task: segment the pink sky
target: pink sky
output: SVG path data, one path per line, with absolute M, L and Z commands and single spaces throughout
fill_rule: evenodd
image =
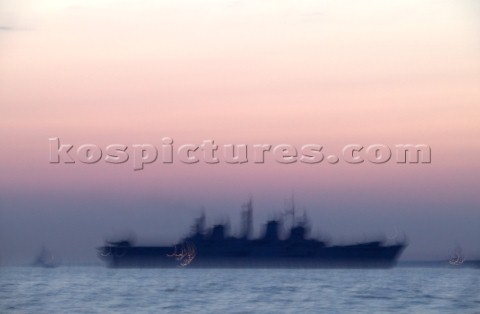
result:
M 4 1 L 0 17 L 0 87 L 1 195 L 10 202 L 2 208 L 11 212 L 31 210 L 31 206 L 14 200 L 20 195 L 30 198 L 89 193 L 112 197 L 188 199 L 187 205 L 200 203 L 215 207 L 215 198 L 236 204 L 251 193 L 264 204 L 290 196 L 291 190 L 312 212 L 325 203 L 342 206 L 353 212 L 357 208 L 373 208 L 371 213 L 392 212 L 396 214 L 430 212 L 441 203 L 444 215 L 456 215 L 455 205 L 461 205 L 461 212 L 478 213 L 480 202 L 478 194 L 480 115 L 480 44 L 479 5 L 473 1 L 334 1 L 188 1 L 144 1 L 137 3 L 125 1 L 19 1 Z M 131 165 L 53 165 L 48 163 L 48 137 L 59 137 L 64 142 L 78 145 L 90 143 L 103 147 L 111 143 L 160 145 L 164 136 L 173 137 L 177 143 L 199 143 L 205 139 L 215 139 L 217 143 L 320 144 L 337 153 L 345 144 L 429 144 L 432 149 L 432 165 L 353 165 L 324 163 L 317 165 L 267 163 L 263 165 L 151 165 L 141 172 L 133 172 Z M 403 199 L 404 204 L 390 208 L 385 204 L 394 199 Z M 457 237 L 462 240 L 472 237 L 469 231 Z M 428 256 L 439 256 L 439 249 Z M 388 223 L 376 230 L 392 227 Z M 402 227 L 408 229 L 408 218 Z

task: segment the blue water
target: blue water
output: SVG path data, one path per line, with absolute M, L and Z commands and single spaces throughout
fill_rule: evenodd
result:
M 353 313 L 480 313 L 480 269 L 420 268 L 402 267 L 386 270 L 273 270 L 249 269 L 244 270 L 160 269 L 110 269 L 99 267 L 62 267 L 51 269 L 20 267 L 0 267 L 0 313 L 199 313 Z

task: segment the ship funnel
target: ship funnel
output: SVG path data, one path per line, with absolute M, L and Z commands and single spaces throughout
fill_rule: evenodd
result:
M 265 240 L 274 241 L 279 239 L 279 222 L 274 220 L 267 222 L 264 238 Z
M 225 238 L 225 225 L 223 225 L 219 224 L 214 226 L 212 231 L 211 238 L 213 240 L 224 240 Z

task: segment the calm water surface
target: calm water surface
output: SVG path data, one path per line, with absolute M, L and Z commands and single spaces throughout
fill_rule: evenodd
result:
M 244 270 L 160 269 L 110 269 L 99 267 L 62 267 L 51 269 L 20 267 L 0 267 L 0 313 L 203 313 L 352 313 L 480 313 L 480 269 L 424 268 L 400 267 L 387 270 L 271 270 L 248 269 Z

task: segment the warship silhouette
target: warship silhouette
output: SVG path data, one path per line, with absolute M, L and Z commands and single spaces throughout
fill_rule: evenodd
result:
M 237 237 L 228 235 L 228 228 L 226 224 L 218 224 L 207 230 L 205 228 L 205 214 L 196 219 L 190 234 L 173 246 L 135 246 L 128 240 L 112 242 L 107 242 L 104 246 L 97 248 L 98 256 L 105 262 L 108 267 L 119 268 L 169 268 L 180 267 L 209 268 L 388 268 L 394 266 L 401 253 L 406 246 L 405 240 L 388 245 L 381 241 L 366 242 L 347 245 L 330 245 L 323 241 L 308 238 L 309 224 L 305 215 L 301 222 L 294 222 L 287 237 L 280 237 L 282 219 L 268 221 L 265 226 L 263 236 L 255 239 L 251 238 L 252 228 L 252 200 L 242 206 L 242 235 Z M 294 217 L 294 206 L 291 211 Z

